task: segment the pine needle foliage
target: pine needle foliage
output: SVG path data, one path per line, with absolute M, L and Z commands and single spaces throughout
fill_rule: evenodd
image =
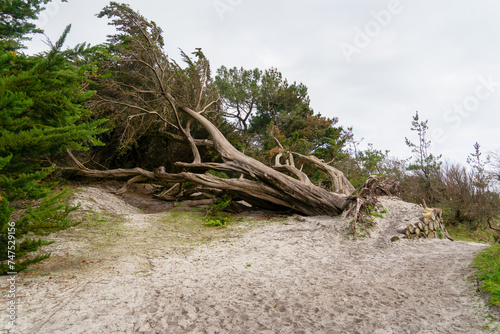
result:
M 6 19 L 6 15 L 16 16 L 17 14 L 2 13 L 0 24 L 2 35 L 0 46 L 0 275 L 9 272 L 20 272 L 31 264 L 46 259 L 51 254 L 44 254 L 21 259 L 26 255 L 37 250 L 47 242 L 36 237 L 63 229 L 76 224 L 68 219 L 68 214 L 77 208 L 67 204 L 68 191 L 53 191 L 56 184 L 45 181 L 55 169 L 48 158 L 67 149 L 85 150 L 92 145 L 101 144 L 96 136 L 105 131 L 104 120 L 94 120 L 89 111 L 81 106 L 95 93 L 85 89 L 92 73 L 91 66 L 82 62 L 78 64 L 76 60 L 85 58 L 85 54 L 92 51 L 82 44 L 74 50 L 62 51 L 62 47 L 71 27 L 66 28 L 61 37 L 48 51 L 31 57 L 11 49 L 22 47 L 18 42 L 23 39 L 24 34 L 36 30 L 30 23 L 22 22 L 23 18 Z M 32 18 L 47 1 L 29 1 L 33 6 L 32 11 L 24 17 L 24 21 Z M 13 0 L 0 6 L 11 8 L 15 3 L 27 3 Z

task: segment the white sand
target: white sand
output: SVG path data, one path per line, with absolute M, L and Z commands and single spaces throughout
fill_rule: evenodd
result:
M 18 324 L 13 330 L 8 325 L 2 333 L 287 333 L 489 333 L 483 325 L 500 326 L 485 317 L 491 312 L 477 293 L 468 267 L 475 252 L 486 246 L 481 244 L 435 240 L 402 240 L 392 243 L 389 238 L 397 234 L 396 228 L 419 215 L 420 207 L 383 197 L 382 204 L 388 211 L 371 233 L 373 237 L 348 240 L 345 236 L 346 220 L 328 217 L 309 217 L 301 221 L 291 218 L 249 231 L 241 237 L 225 243 L 217 242 L 202 246 L 188 253 L 156 255 L 148 258 L 150 269 L 137 274 L 129 258 L 119 255 L 113 263 L 66 280 L 52 280 L 47 277 L 19 277 L 18 287 L 19 297 Z M 91 194 L 96 201 L 91 204 L 97 210 L 123 210 L 130 224 L 137 224 L 137 232 L 155 223 L 155 215 L 141 214 L 113 195 L 96 193 Z M 0 312 L 0 329 L 6 322 L 6 311 Z

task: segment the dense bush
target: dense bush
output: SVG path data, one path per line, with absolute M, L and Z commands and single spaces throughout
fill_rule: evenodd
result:
M 471 229 L 475 229 L 481 226 L 486 226 L 500 215 L 500 199 L 499 194 L 487 189 L 478 187 L 475 182 L 474 173 L 461 166 L 456 165 L 446 166 L 442 174 L 442 181 L 445 187 L 441 202 L 448 209 L 448 217 L 450 222 L 456 224 L 462 224 Z

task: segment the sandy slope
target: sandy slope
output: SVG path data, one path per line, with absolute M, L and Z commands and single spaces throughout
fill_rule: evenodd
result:
M 300 220 L 291 218 L 252 229 L 230 242 L 215 242 L 176 254 L 160 251 L 151 256 L 138 250 L 135 256 L 146 256 L 149 270 L 137 272 L 137 262 L 121 252 L 96 270 L 80 272 L 71 279 L 53 279 L 20 275 L 19 322 L 14 332 L 6 328 L 3 333 L 278 333 L 489 333 L 482 325 L 499 326 L 485 319 L 490 311 L 478 296 L 472 281 L 466 279 L 470 274 L 468 267 L 474 253 L 486 246 L 479 244 L 438 240 L 416 241 L 403 240 L 392 243 L 390 239 L 398 226 L 417 217 L 420 210 L 416 205 L 385 198 L 381 202 L 388 211 L 371 233 L 373 237 L 348 240 L 345 236 L 347 221 L 329 217 L 310 217 Z M 113 210 L 123 214 L 137 233 L 152 229 L 160 214 L 145 215 L 115 196 L 88 187 L 79 198 L 96 210 Z M 1 326 L 5 325 L 6 313 L 0 315 Z M 85 202 L 85 193 L 90 198 L 98 200 Z

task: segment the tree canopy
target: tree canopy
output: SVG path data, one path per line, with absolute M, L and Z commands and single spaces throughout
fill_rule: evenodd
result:
M 249 70 L 235 68 L 229 69 L 223 66 L 218 69 L 215 84 L 219 90 L 224 114 L 229 120 L 233 120 L 238 134 L 238 145 L 264 160 L 265 156 L 274 155 L 270 151 L 277 148 L 276 140 L 289 149 L 304 154 L 313 154 L 318 157 L 330 161 L 334 159 L 340 160 L 346 156 L 344 148 L 348 134 L 342 127 L 336 126 L 338 119 L 325 117 L 320 114 L 315 114 L 310 105 L 310 100 L 306 86 L 301 83 L 289 83 L 277 69 L 271 68 L 264 71 L 257 69 Z

